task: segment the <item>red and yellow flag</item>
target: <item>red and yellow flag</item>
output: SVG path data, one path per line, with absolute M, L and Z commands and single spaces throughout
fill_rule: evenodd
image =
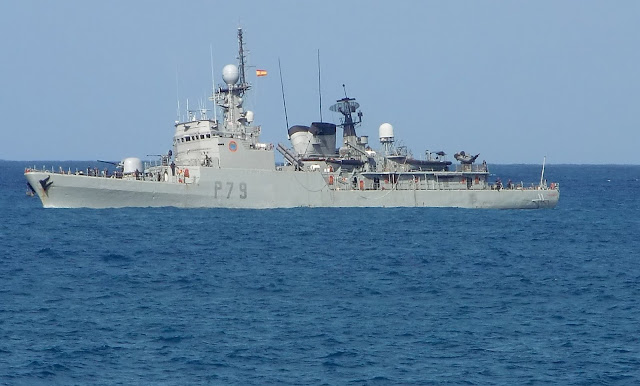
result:
M 256 72 L 256 76 L 260 77 L 268 75 L 267 74 L 267 70 L 265 70 L 257 69 Z

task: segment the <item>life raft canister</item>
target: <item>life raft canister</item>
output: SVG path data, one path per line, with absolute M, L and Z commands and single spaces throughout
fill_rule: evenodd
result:
M 187 178 L 189 177 L 189 169 L 187 168 L 185 168 L 184 173 L 184 177 Z

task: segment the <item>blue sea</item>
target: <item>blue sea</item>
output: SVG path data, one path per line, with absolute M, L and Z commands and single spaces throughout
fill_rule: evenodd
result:
M 561 201 L 554 210 L 385 209 L 288 209 L 284 210 L 158 209 L 42 209 L 38 198 L 26 196 L 23 169 L 35 163 L 0 161 L 0 385 L 427 385 L 432 384 L 511 385 L 518 384 L 619 385 L 640 384 L 640 166 L 590 165 L 546 165 L 546 179 L 560 183 Z M 540 178 L 539 165 L 488 165 L 503 180 L 534 182 Z M 41 165 L 86 168 L 87 162 L 48 162 Z

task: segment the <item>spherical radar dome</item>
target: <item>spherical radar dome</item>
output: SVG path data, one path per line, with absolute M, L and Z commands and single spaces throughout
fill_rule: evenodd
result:
M 393 126 L 388 123 L 384 123 L 379 126 L 379 137 L 382 138 L 393 138 L 394 136 Z
M 239 76 L 239 70 L 237 66 L 233 64 L 229 64 L 225 66 L 224 67 L 222 73 L 223 81 L 228 85 L 236 84 L 238 82 Z

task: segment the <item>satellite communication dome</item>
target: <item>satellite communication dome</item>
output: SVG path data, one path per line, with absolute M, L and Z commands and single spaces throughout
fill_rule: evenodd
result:
M 253 111 L 249 110 L 250 111 L 247 111 L 245 115 L 247 122 L 252 123 L 254 119 L 254 115 Z
M 237 66 L 233 64 L 229 64 L 225 66 L 224 65 L 222 73 L 223 81 L 228 85 L 236 84 L 238 82 L 239 76 L 239 70 Z
M 393 127 L 390 123 L 384 123 L 379 126 L 379 137 L 381 141 L 393 141 L 394 136 Z

